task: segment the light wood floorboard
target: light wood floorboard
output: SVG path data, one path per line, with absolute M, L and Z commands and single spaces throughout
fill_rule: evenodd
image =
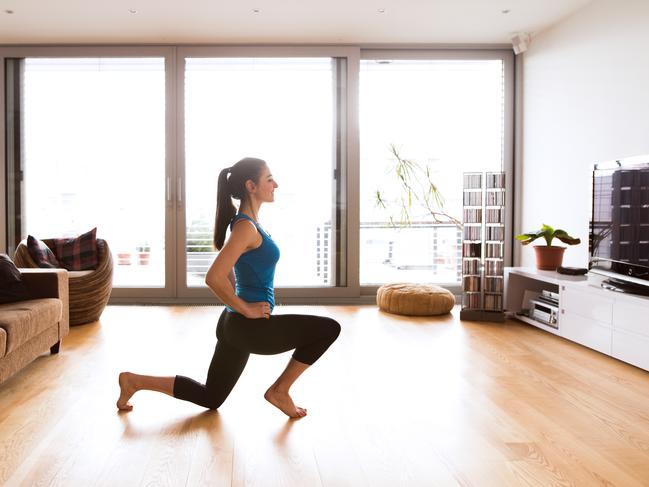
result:
M 214 328 L 222 307 L 109 306 L 100 322 L 72 328 L 58 355 L 44 355 L 0 387 L 0 485 L 141 486 L 484 486 L 649 486 L 649 373 L 519 322 L 509 321 L 504 324 L 460 322 L 458 309 L 441 318 L 410 318 L 382 313 L 374 306 L 281 306 L 275 313 L 305 313 L 332 316 L 343 325 L 339 340 L 293 387 L 296 404 L 308 407 L 308 417 L 290 421 L 263 399 L 263 393 L 284 367 L 291 353 L 274 356 L 252 356 L 237 386 L 218 413 L 153 392 L 140 392 L 133 397 L 134 411 L 119 414 L 114 405 L 118 394 L 117 375 L 121 369 L 156 375 L 185 375 L 204 381 L 215 342 Z

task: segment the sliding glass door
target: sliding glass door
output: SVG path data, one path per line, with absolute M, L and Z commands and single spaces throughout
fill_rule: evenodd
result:
M 23 233 L 43 238 L 75 236 L 97 227 L 97 235 L 109 243 L 115 264 L 114 283 L 115 287 L 149 287 L 160 288 L 165 286 L 165 116 L 165 58 L 26 58 L 24 73 L 24 212 Z
M 345 252 L 341 229 L 344 223 L 340 210 L 344 204 L 344 198 L 340 197 L 341 181 L 337 175 L 343 162 L 339 125 L 344 109 L 344 95 L 339 81 L 345 70 L 345 60 L 329 56 L 315 57 L 230 57 L 184 56 L 184 97 L 185 253 L 185 281 L 188 291 L 204 288 L 205 273 L 216 255 L 212 246 L 218 177 L 221 170 L 248 156 L 265 159 L 278 185 L 274 203 L 263 206 L 259 218 L 262 225 L 280 246 L 281 257 L 277 267 L 275 285 L 279 288 L 331 288 L 344 285 L 345 270 L 339 265 Z
M 7 132 L 14 135 L 8 140 L 7 161 L 11 199 L 9 211 L 14 213 L 10 235 L 13 245 L 30 235 L 40 239 L 77 236 L 97 227 L 97 237 L 105 240 L 111 250 L 114 264 L 113 295 L 172 297 L 175 286 L 173 275 L 169 276 L 169 244 L 173 247 L 175 240 L 169 233 L 174 215 L 173 199 L 166 189 L 174 171 L 168 162 L 171 112 L 168 102 L 170 89 L 168 67 L 173 64 L 171 49 L 143 49 L 139 57 L 123 50 L 70 48 L 67 55 L 40 54 L 34 47 L 35 54 L 7 60 L 7 102 L 13 109 L 7 120 Z
M 432 53 L 427 60 L 425 52 L 408 60 L 408 54 L 367 52 L 360 63 L 360 281 L 365 287 L 390 282 L 430 282 L 459 287 L 461 272 L 462 173 L 473 171 L 503 171 L 512 152 L 506 152 L 506 111 L 509 103 L 505 87 L 506 62 L 501 55 L 477 54 Z

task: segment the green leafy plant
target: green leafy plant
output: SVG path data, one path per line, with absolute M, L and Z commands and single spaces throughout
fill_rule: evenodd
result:
M 212 240 L 208 238 L 202 239 L 196 239 L 192 240 L 191 248 L 191 252 L 204 252 L 208 253 L 210 252 L 214 252 L 213 244 Z
M 522 245 L 527 245 L 539 238 L 544 238 L 546 242 L 547 246 L 551 246 L 553 238 L 556 238 L 569 245 L 576 245 L 580 243 L 580 239 L 569 236 L 566 231 L 559 229 L 555 229 L 548 225 L 543 224 L 541 229 L 536 232 L 520 234 L 515 237 L 517 240 L 521 241 Z
M 399 212 L 398 223 L 393 214 L 389 214 L 389 218 L 391 226 L 406 226 L 412 223 L 411 213 L 415 205 L 423 208 L 433 219 L 435 223 L 451 223 L 461 228 L 462 223 L 456 218 L 447 213 L 444 209 L 444 199 L 438 187 L 433 181 L 429 165 L 422 166 L 414 160 L 402 158 L 394 144 L 390 144 L 390 151 L 394 158 L 395 163 L 392 169 L 399 184 L 399 197 L 388 201 L 384 193 L 377 189 L 375 195 L 375 204 L 389 211 L 396 206 Z
M 197 218 L 192 220 L 187 231 L 187 251 L 193 253 L 210 253 L 214 251 L 212 236 L 212 228 L 208 220 L 207 215 L 201 213 Z

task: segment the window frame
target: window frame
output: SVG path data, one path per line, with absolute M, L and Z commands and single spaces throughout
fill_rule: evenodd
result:
M 177 139 L 177 152 L 178 170 L 184 179 L 186 163 L 185 159 L 184 92 L 184 71 L 185 59 L 193 57 L 238 58 L 273 58 L 326 57 L 346 59 L 346 72 L 344 78 L 346 92 L 342 97 L 342 106 L 338 107 L 344 114 L 342 122 L 347 127 L 357 126 L 357 108 L 359 48 L 338 46 L 183 46 L 177 49 L 176 82 L 178 98 Z M 341 180 L 348 211 L 346 221 L 346 244 L 341 253 L 344 257 L 346 285 L 340 286 L 296 287 L 279 287 L 275 289 L 276 299 L 278 303 L 311 302 L 315 299 L 328 299 L 353 298 L 359 296 L 358 272 L 353 271 L 358 268 L 358 225 L 354 225 L 350 209 L 358 205 L 358 191 L 353 189 L 358 183 L 358 178 L 352 180 L 349 168 L 358 167 L 359 154 L 357 134 L 346 133 L 341 146 L 343 153 L 341 171 L 343 175 Z M 206 299 L 214 296 L 208 288 L 188 288 L 186 284 L 186 262 L 184 256 L 184 245 L 177 245 L 178 276 L 181 283 L 178 294 L 180 298 Z M 185 234 L 185 213 L 180 211 L 177 220 L 177 235 L 183 240 L 180 236 Z M 343 178 L 346 171 L 349 178 Z
M 360 60 L 499 60 L 503 62 L 504 97 L 503 158 L 503 170 L 506 174 L 505 250 L 504 266 L 512 266 L 512 231 L 514 175 L 514 101 L 515 97 L 514 76 L 514 52 L 510 49 L 462 49 L 420 48 L 398 49 L 382 47 L 378 48 L 366 48 L 361 50 Z M 436 283 L 452 292 L 456 296 L 462 296 L 462 283 Z M 362 285 L 361 290 L 361 296 L 375 296 L 380 285 Z M 358 136 L 360 141 L 360 128 Z M 359 220 L 356 226 L 360 226 Z M 361 273 L 359 268 L 357 274 Z
M 244 45 L 177 45 L 67 46 L 46 45 L 42 46 L 18 46 L 0 46 L 0 93 L 5 94 L 5 59 L 27 57 L 165 57 L 165 96 L 166 110 L 165 133 L 165 169 L 170 186 L 165 229 L 169 251 L 166 257 L 165 271 L 168 281 L 164 289 L 137 288 L 120 288 L 113 291 L 110 303 L 209 303 L 214 304 L 214 295 L 206 288 L 182 288 L 179 283 L 186 278 L 183 240 L 185 229 L 184 209 L 177 204 L 184 202 L 184 172 L 184 57 L 314 57 L 323 56 L 346 59 L 345 88 L 344 115 L 339 122 L 340 151 L 344 151 L 344 165 L 340 168 L 346 202 L 346 243 L 344 263 L 347 285 L 335 287 L 277 288 L 278 301 L 287 304 L 360 304 L 373 302 L 379 286 L 360 286 L 360 203 L 359 198 L 360 180 L 359 80 L 361 59 L 498 59 L 504 62 L 505 97 L 504 115 L 503 168 L 507 175 L 505 265 L 511 265 L 514 188 L 514 101 L 516 95 L 514 81 L 515 59 L 510 46 L 442 46 L 420 45 L 397 46 L 387 45 Z M 7 210 L 5 198 L 0 198 L 0 250 L 7 251 Z M 5 98 L 0 96 L 0 150 L 4 154 L 6 149 L 5 130 Z M 6 189 L 5 166 L 6 162 L 3 157 L 0 184 Z M 461 295 L 461 285 L 452 284 L 447 288 L 457 295 Z
M 0 47 L 0 89 L 3 96 L 0 96 L 0 149 L 4 155 L 6 149 L 5 132 L 6 134 L 5 91 L 5 59 L 34 57 L 41 58 L 92 58 L 97 57 L 130 58 L 161 57 L 165 59 L 165 177 L 173 182 L 176 178 L 174 160 L 176 138 L 175 133 L 176 95 L 173 73 L 175 62 L 175 48 L 168 46 L 18 46 L 18 47 Z M 138 302 L 152 301 L 162 299 L 173 299 L 176 294 L 176 283 L 171 274 L 176 265 L 174 260 L 176 240 L 171 232 L 174 227 L 175 213 L 173 207 L 176 197 L 174 190 L 176 186 L 172 184 L 165 206 L 165 237 L 166 245 L 174 248 L 174 252 L 165 252 L 165 286 L 156 288 L 144 287 L 113 288 L 110 302 L 117 302 L 123 299 L 130 300 L 135 294 Z M 3 198 L 0 219 L 2 244 L 6 250 L 8 246 L 7 224 L 7 209 Z M 2 160 L 2 184 L 5 191 L 8 183 L 5 179 L 6 169 L 6 158 Z

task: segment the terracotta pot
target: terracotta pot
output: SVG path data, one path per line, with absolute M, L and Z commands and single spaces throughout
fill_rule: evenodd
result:
M 562 263 L 565 247 L 557 246 L 537 245 L 539 246 L 534 246 L 536 257 L 536 265 L 539 270 L 556 270 Z

